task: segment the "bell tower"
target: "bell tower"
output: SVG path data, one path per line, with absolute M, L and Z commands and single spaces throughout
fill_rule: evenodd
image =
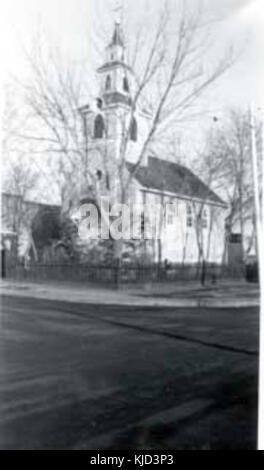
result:
M 100 77 L 100 95 L 103 100 L 104 107 L 114 107 L 117 105 L 122 105 L 129 108 L 131 105 L 131 95 L 133 91 L 133 73 L 126 61 L 126 55 L 124 37 L 120 22 L 116 22 L 115 25 L 114 30 L 110 44 L 106 47 L 106 53 L 105 62 L 97 71 Z
M 118 163 L 122 157 L 127 161 L 135 162 L 142 146 L 142 140 L 148 132 L 148 118 L 141 110 L 139 105 L 135 106 L 133 99 L 135 94 L 136 86 L 134 73 L 132 69 L 128 64 L 126 53 L 126 48 L 122 25 L 121 21 L 115 21 L 114 28 L 109 43 L 106 47 L 103 65 L 97 69 L 98 78 L 99 92 L 96 102 L 90 109 L 87 115 L 87 121 L 90 138 L 89 142 L 90 168 L 100 179 L 100 186 L 104 182 L 107 187 L 118 187 Z M 124 129 L 127 134 L 127 143 L 124 156 L 122 153 L 122 140 L 124 133 Z

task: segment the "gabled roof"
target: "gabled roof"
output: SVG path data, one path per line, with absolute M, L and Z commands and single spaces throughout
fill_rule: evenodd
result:
M 174 193 L 180 196 L 192 199 L 195 198 L 209 201 L 216 204 L 226 205 L 225 204 L 222 199 L 204 183 L 191 171 L 187 168 L 181 165 L 154 157 L 148 157 L 148 166 L 139 166 L 136 171 L 134 178 L 138 181 L 141 186 L 150 190 L 156 190 L 162 192 Z M 127 163 L 127 168 L 131 173 L 135 167 L 135 164 Z
M 20 194 L 12 192 L 6 191 L 1 191 L 2 207 L 5 204 L 6 200 L 19 200 L 25 205 L 34 207 L 37 206 L 40 208 L 42 207 L 58 209 L 61 207 L 59 204 L 55 204 L 38 201 L 34 200 L 24 199 L 24 197 Z

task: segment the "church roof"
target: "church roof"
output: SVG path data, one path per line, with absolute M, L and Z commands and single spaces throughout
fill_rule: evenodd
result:
M 136 171 L 134 178 L 138 181 L 141 186 L 150 190 L 156 190 L 162 192 L 167 192 L 176 194 L 188 198 L 195 198 L 212 202 L 212 203 L 224 205 L 225 204 L 221 198 L 204 183 L 189 169 L 181 165 L 154 157 L 149 157 L 148 162 L 148 166 L 139 166 Z M 127 168 L 131 173 L 135 167 L 135 164 L 127 163 Z
M 11 204 L 12 202 L 13 201 L 19 201 L 29 208 L 29 207 L 33 208 L 34 207 L 52 208 L 56 210 L 62 207 L 58 204 L 54 204 L 53 202 L 44 202 L 39 199 L 38 200 L 24 199 L 22 195 L 13 192 L 5 191 L 2 190 L 1 193 L 2 206 L 5 207 L 8 203 L 9 200 Z
M 103 72 L 109 69 L 109 68 L 113 68 L 120 67 L 120 66 L 132 72 L 132 70 L 130 66 L 123 61 L 115 60 L 116 61 L 111 61 L 107 62 L 102 66 L 97 69 L 97 72 Z

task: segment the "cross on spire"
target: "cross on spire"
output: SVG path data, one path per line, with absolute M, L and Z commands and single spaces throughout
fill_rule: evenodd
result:
M 123 25 L 124 17 L 124 0 L 114 0 L 113 13 L 114 11 L 115 17 L 115 22 L 120 24 Z

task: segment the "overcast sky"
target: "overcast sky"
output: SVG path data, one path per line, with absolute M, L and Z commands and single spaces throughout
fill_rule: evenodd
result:
M 106 29 L 110 31 L 114 18 L 112 10 L 115 0 L 8 0 L 2 3 L 0 15 L 1 46 L 4 59 L 4 70 L 17 74 L 22 74 L 24 65 L 23 52 L 23 47 L 29 47 L 30 41 L 36 29 L 36 25 L 40 23 L 48 36 L 50 44 L 56 44 L 68 52 L 70 59 L 86 60 L 87 54 L 85 35 L 91 33 L 97 26 L 95 19 L 99 12 Z M 217 55 L 222 45 L 228 42 L 233 42 L 243 53 L 235 66 L 218 84 L 209 95 L 206 106 L 214 113 L 221 113 L 231 106 L 240 106 L 247 107 L 252 100 L 256 101 L 258 83 L 263 82 L 264 78 L 263 56 L 260 52 L 264 50 L 264 0 L 203 0 L 204 8 L 207 15 L 218 18 L 222 20 L 217 27 L 215 54 Z M 126 0 L 126 6 L 128 14 L 135 19 L 141 17 L 142 8 L 147 5 L 150 10 L 158 7 L 160 0 Z M 190 0 L 191 4 L 196 4 L 198 0 Z M 177 3 L 171 0 L 172 5 Z

